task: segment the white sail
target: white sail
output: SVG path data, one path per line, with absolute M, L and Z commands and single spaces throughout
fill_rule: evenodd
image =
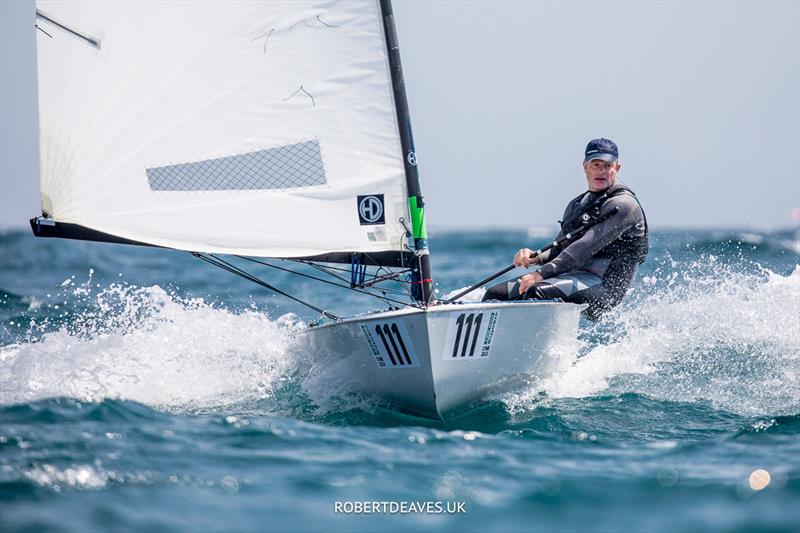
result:
M 130 240 L 177 249 L 271 257 L 301 257 L 340 251 L 375 252 L 402 249 L 405 230 L 399 219 L 409 220 L 405 174 L 380 8 L 377 2 L 285 1 L 255 2 L 82 2 L 37 0 L 37 32 L 42 208 L 55 222 L 70 223 Z

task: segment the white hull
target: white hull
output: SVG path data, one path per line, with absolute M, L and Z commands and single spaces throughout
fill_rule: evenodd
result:
M 407 309 L 383 312 L 310 328 L 298 334 L 298 339 L 318 364 L 345 370 L 358 391 L 373 395 L 403 410 L 433 418 L 444 418 L 464 405 L 521 377 L 546 377 L 554 371 L 558 362 L 556 346 L 564 342 L 575 342 L 582 306 L 555 302 L 515 302 L 503 303 L 452 304 L 422 309 Z

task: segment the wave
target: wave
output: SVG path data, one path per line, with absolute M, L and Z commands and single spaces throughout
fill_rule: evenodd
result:
M 93 308 L 78 315 L 53 331 L 41 333 L 39 341 L 12 344 L 0 348 L 0 404 L 25 403 L 51 397 L 67 397 L 87 401 L 119 398 L 165 409 L 199 409 L 226 405 L 265 396 L 284 379 L 293 363 L 289 355 L 291 316 L 272 321 L 266 314 L 250 310 L 235 313 L 209 304 L 200 299 L 183 299 L 168 293 L 158 286 L 143 288 L 113 284 L 95 296 Z M 32 326 L 46 331 L 50 325 L 45 322 Z
M 564 358 L 560 371 L 542 385 L 549 398 L 582 397 L 603 394 L 637 393 L 659 400 L 682 402 L 705 402 L 718 409 L 749 416 L 794 415 L 800 413 L 800 325 L 796 319 L 800 310 L 800 265 L 787 277 L 764 269 L 754 272 L 737 271 L 707 258 L 688 265 L 680 272 L 660 272 L 645 282 L 652 287 L 587 331 L 580 360 Z M 538 400 L 539 391 L 527 391 L 509 399 L 512 406 Z
M 104 400 L 100 402 L 84 402 L 71 398 L 60 397 L 41 400 L 31 402 L 0 406 L 0 413 L 5 423 L 10 425 L 19 424 L 49 424 L 76 423 L 85 421 L 119 423 L 138 423 L 146 421 L 168 420 L 168 415 L 161 413 L 136 402 L 117 400 Z
M 380 413 L 378 403 L 349 393 L 347 380 L 328 365 L 319 368 L 295 347 L 291 331 L 304 325 L 292 314 L 273 319 L 255 308 L 233 311 L 200 299 L 182 298 L 157 286 L 143 287 L 121 284 L 98 290 L 91 279 L 83 284 L 65 281 L 63 299 L 76 309 L 75 313 L 30 320 L 29 333 L 0 348 L 0 405 L 22 404 L 48 398 L 65 397 L 82 401 L 129 400 L 162 410 L 200 412 L 222 408 L 331 420 L 342 413 Z M 800 266 L 786 276 L 752 265 L 736 269 L 708 255 L 685 265 L 667 261 L 645 277 L 626 303 L 598 324 L 585 323 L 577 362 L 574 345 L 565 349 L 558 374 L 537 382 L 536 388 L 501 398 L 510 413 L 538 407 L 549 399 L 595 397 L 631 393 L 669 402 L 701 403 L 745 416 L 779 416 L 800 414 L 800 326 L 796 320 L 800 306 Z
M 734 438 L 739 438 L 763 434 L 768 435 L 780 434 L 793 435 L 800 433 L 800 414 L 788 416 L 778 416 L 774 418 L 756 420 L 741 430 Z

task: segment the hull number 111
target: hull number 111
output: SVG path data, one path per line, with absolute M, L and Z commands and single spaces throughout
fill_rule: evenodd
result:
M 473 313 L 462 313 L 451 323 L 448 329 L 448 336 L 445 346 L 444 360 L 464 359 L 488 357 L 490 352 L 499 312 L 475 312 Z

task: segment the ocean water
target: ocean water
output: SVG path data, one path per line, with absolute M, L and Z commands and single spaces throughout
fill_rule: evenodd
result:
M 179 252 L 31 237 L 26 230 L 0 233 L 0 530 L 315 531 L 800 531 L 800 244 L 795 230 L 771 232 L 655 231 L 650 254 L 624 304 L 599 323 L 584 322 L 576 351 L 565 355 L 561 371 L 536 387 L 486 398 L 444 423 L 397 412 L 342 388 L 338 377 L 315 368 L 292 345 L 291 330 L 319 317 L 303 307 Z M 510 231 L 431 232 L 433 270 L 441 296 L 503 267 L 520 245 L 543 243 L 547 235 Z M 280 272 L 264 272 L 265 280 L 344 316 L 381 307 L 377 301 Z

